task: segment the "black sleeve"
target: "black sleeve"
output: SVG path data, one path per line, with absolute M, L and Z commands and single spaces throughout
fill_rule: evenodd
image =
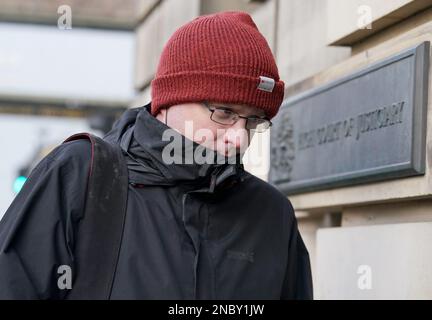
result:
M 22 189 L 16 196 L 0 222 L 0 299 L 61 299 L 66 294 L 65 289 L 60 290 L 57 284 L 60 274 L 58 268 L 63 265 L 70 266 L 73 270 L 73 253 L 76 230 L 75 226 L 84 213 L 85 198 L 91 154 L 90 142 L 85 140 L 78 140 L 65 143 L 57 147 L 34 168 Z
M 291 204 L 288 200 L 289 205 L 287 209 L 289 212 L 285 216 L 289 219 L 288 227 L 289 225 L 288 231 L 290 235 L 288 250 L 288 258 L 285 277 L 281 296 L 281 300 L 313 300 L 313 288 L 309 254 L 298 229 L 297 221 Z

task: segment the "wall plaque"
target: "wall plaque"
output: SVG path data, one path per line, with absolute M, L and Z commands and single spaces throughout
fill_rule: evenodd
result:
M 274 118 L 271 136 L 271 162 L 269 181 L 287 194 L 291 194 L 373 181 L 424 174 L 425 170 L 425 148 L 427 99 L 429 64 L 429 41 L 416 46 L 341 79 L 285 100 L 278 115 Z

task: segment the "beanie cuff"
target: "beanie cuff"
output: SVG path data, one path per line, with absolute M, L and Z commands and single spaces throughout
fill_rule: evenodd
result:
M 272 92 L 265 91 L 258 88 L 260 81 L 260 77 L 252 77 L 237 75 L 231 73 L 209 72 L 198 71 L 194 72 L 189 71 L 184 73 L 180 73 L 157 77 L 151 83 L 151 94 L 152 98 L 151 107 L 151 113 L 155 115 L 163 108 L 182 103 L 207 101 L 245 105 L 252 106 L 263 110 L 268 118 L 273 118 L 277 113 L 279 108 L 282 103 L 284 94 L 284 82 L 279 79 L 275 79 L 275 84 Z

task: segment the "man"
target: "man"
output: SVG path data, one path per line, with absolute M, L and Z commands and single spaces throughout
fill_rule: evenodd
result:
M 293 208 L 287 198 L 272 186 L 245 171 L 240 160 L 253 134 L 268 129 L 282 102 L 284 84 L 279 78 L 277 67 L 268 44 L 248 14 L 241 12 L 225 12 L 199 17 L 178 29 L 169 40 L 162 53 L 155 78 L 152 82 L 152 102 L 146 106 L 127 110 L 103 139 L 121 147 L 128 169 L 127 206 L 118 258 L 109 299 L 312 299 L 312 290 L 309 256 L 298 230 Z M 91 159 L 91 149 L 88 140 L 77 140 L 63 143 L 38 164 L 0 223 L 0 298 L 61 299 L 67 297 L 69 288 L 58 287 L 58 266 L 73 266 L 76 262 L 75 252 L 80 220 L 83 216 L 87 182 Z

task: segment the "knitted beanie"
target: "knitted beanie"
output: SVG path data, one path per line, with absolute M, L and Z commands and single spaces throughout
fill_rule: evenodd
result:
M 151 83 L 151 113 L 155 115 L 163 108 L 182 103 L 208 101 L 221 103 L 247 105 L 263 109 L 267 117 L 272 118 L 276 115 L 283 99 L 284 91 L 284 82 L 280 80 L 277 66 L 269 45 L 253 21 L 250 15 L 244 12 L 228 11 L 198 17 L 176 30 L 164 47 L 160 59 L 155 77 Z

